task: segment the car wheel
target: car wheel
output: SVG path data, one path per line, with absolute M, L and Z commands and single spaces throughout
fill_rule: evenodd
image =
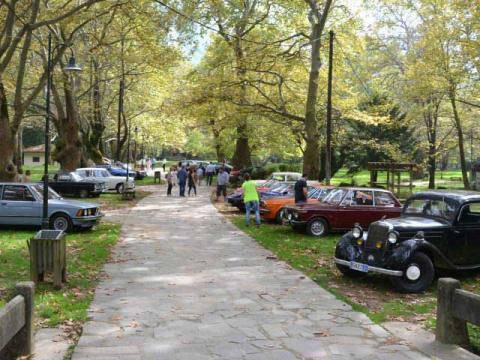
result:
M 276 223 L 279 224 L 283 224 L 283 219 L 285 214 L 285 210 L 286 209 L 282 208 L 277 212 L 276 219 Z
M 125 184 L 121 183 L 116 186 L 116 190 L 118 194 L 122 194 L 124 191 L 124 185 Z
M 320 237 L 325 235 L 328 231 L 328 227 L 327 223 L 324 219 L 320 218 L 316 218 L 311 220 L 307 223 L 307 227 L 306 229 L 308 234 L 312 236 Z
M 88 190 L 82 189 L 84 190 L 80 190 L 79 195 L 80 198 L 86 198 L 90 195 L 89 194 Z
M 416 252 L 413 256 L 404 269 L 404 273 L 402 277 L 391 277 L 391 281 L 396 289 L 401 292 L 412 293 L 417 293 L 422 292 L 428 288 L 433 281 L 435 274 L 434 266 L 430 258 L 425 254 L 421 252 Z
M 51 217 L 50 222 L 50 228 L 54 230 L 61 230 L 65 232 L 69 232 L 73 229 L 73 225 L 71 220 L 69 216 L 64 214 L 56 214 Z
M 340 272 L 345 276 L 351 278 L 360 278 L 365 276 L 366 274 L 362 272 L 350 269 L 350 268 L 344 265 L 336 264 L 337 267 Z

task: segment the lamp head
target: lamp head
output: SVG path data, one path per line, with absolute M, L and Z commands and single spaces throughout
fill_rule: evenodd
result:
M 76 63 L 75 57 L 72 55 L 69 60 L 68 63 L 68 65 L 64 67 L 64 71 L 69 72 L 81 72 L 82 70 L 82 68 L 77 64 Z

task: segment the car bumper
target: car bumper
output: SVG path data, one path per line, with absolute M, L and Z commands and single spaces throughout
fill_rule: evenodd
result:
M 96 224 L 98 220 L 99 220 L 105 215 L 102 213 L 99 214 L 94 216 L 90 216 L 78 217 L 72 219 L 72 222 L 74 226 L 81 227 L 90 227 Z
M 381 274 L 391 276 L 399 277 L 403 276 L 403 272 L 399 270 L 394 270 L 383 268 L 368 265 L 368 272 L 378 273 Z M 351 261 L 340 259 L 335 257 L 334 260 L 336 264 L 344 266 L 350 268 L 351 264 Z
M 291 219 L 287 221 L 291 224 L 290 225 L 297 227 L 306 226 L 307 222 L 308 221 L 297 220 Z

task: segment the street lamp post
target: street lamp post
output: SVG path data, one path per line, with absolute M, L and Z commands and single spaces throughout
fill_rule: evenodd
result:
M 43 182 L 43 202 L 42 225 L 42 229 L 48 229 L 49 227 L 48 205 L 49 191 L 49 180 L 48 176 L 49 168 L 50 146 L 50 93 L 52 85 L 52 72 L 53 68 L 52 61 L 52 53 L 54 49 L 52 51 L 52 37 L 50 32 L 48 38 L 47 70 L 46 108 L 45 131 L 45 149 L 44 156 L 45 158 Z M 73 50 L 70 49 L 72 53 L 67 66 L 65 66 L 63 70 L 67 72 L 80 72 L 82 69 L 77 65 L 73 54 Z

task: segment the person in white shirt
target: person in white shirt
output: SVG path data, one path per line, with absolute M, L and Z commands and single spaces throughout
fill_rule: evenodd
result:
M 213 176 L 215 173 L 215 167 L 213 164 L 209 163 L 206 168 L 206 178 L 207 186 L 211 186 L 212 184 Z

